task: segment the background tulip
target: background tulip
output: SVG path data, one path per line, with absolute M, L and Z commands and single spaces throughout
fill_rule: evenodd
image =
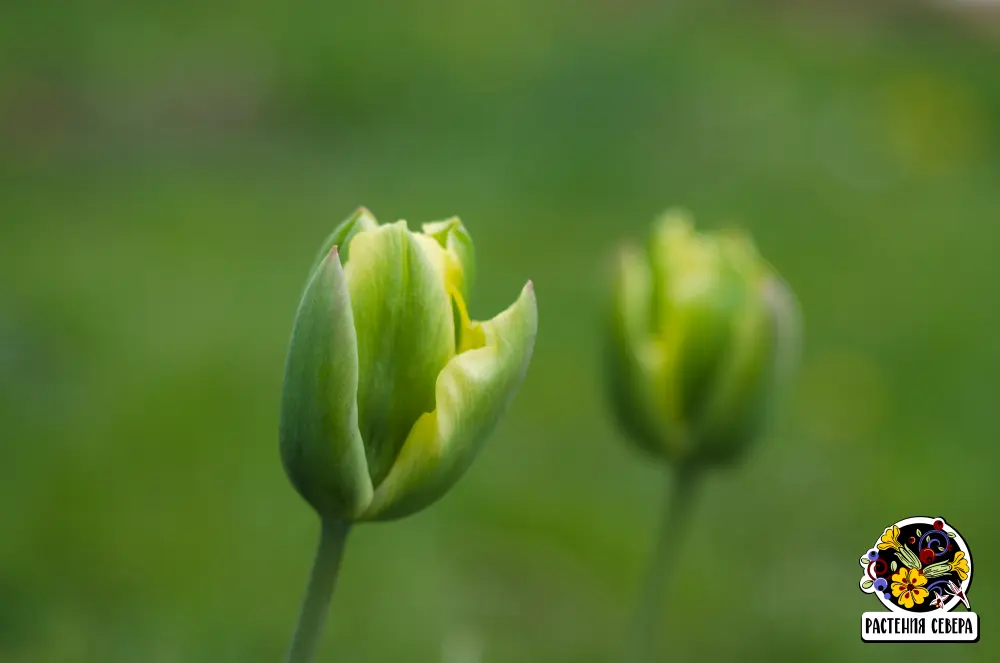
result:
M 704 469 L 738 460 L 760 434 L 772 403 L 791 375 L 797 360 L 800 322 L 795 298 L 773 268 L 761 258 L 748 235 L 735 230 L 699 234 L 687 212 L 672 210 L 657 220 L 645 251 L 627 245 L 617 253 L 607 318 L 605 377 L 613 410 L 628 438 L 675 471 L 657 547 L 644 590 L 629 654 L 634 661 L 646 660 L 672 567 L 669 557 L 690 515 L 694 490 Z
M 798 311 L 792 293 L 776 273 L 758 254 L 749 236 L 741 232 L 697 233 L 688 214 L 673 210 L 662 217 L 655 225 L 646 251 L 626 245 L 618 254 L 613 284 L 607 351 L 607 371 L 610 397 L 617 417 L 631 439 L 656 456 L 675 465 L 722 464 L 739 458 L 760 432 L 769 405 L 792 370 L 798 342 Z

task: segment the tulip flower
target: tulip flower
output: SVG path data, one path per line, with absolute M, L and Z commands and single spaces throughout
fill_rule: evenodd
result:
M 720 465 L 738 459 L 759 434 L 769 402 L 794 364 L 798 331 L 797 309 L 790 291 L 771 266 L 761 259 L 748 235 L 731 230 L 713 234 L 697 233 L 686 213 L 673 211 L 660 218 L 646 252 L 627 245 L 618 254 L 609 320 L 607 373 L 611 399 L 618 420 L 634 442 L 658 458 L 674 465 Z
M 691 492 L 698 476 L 707 468 L 738 462 L 762 432 L 773 404 L 797 364 L 800 319 L 794 295 L 772 266 L 761 258 L 748 234 L 733 230 L 711 233 L 698 233 L 688 213 L 674 209 L 658 219 L 645 250 L 627 244 L 619 250 L 612 275 L 606 330 L 606 382 L 614 415 L 629 439 L 659 462 L 675 471 L 671 496 L 633 642 L 633 661 L 646 659 L 666 581 L 669 554 L 691 509 Z
M 409 230 L 405 221 L 380 225 L 366 209 L 360 209 L 332 233 L 314 264 L 298 309 L 287 356 L 280 417 L 280 446 L 282 462 L 293 486 L 321 517 L 321 542 L 298 633 L 288 660 L 295 663 L 309 660 L 333 587 L 346 534 L 351 523 L 397 519 L 426 508 L 445 494 L 466 471 L 523 380 L 532 354 L 537 325 L 536 299 L 529 281 L 514 304 L 488 322 L 471 321 L 466 304 L 474 273 L 472 240 L 458 218 L 423 225 L 421 233 Z

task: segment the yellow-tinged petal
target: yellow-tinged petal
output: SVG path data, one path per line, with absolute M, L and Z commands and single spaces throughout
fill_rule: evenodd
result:
M 471 238 L 458 216 L 446 220 L 422 224 L 422 230 L 425 235 L 433 238 L 444 250 L 446 265 L 445 277 L 449 288 L 455 288 L 467 299 L 470 295 L 475 276 L 475 263 L 474 248 Z
M 910 569 L 906 567 L 901 567 L 897 573 L 892 576 L 892 581 L 895 583 L 906 583 Z
M 441 286 L 445 291 L 449 291 L 448 276 L 448 272 L 449 268 L 447 255 L 444 249 L 432 238 L 420 233 L 413 233 L 408 230 L 404 221 L 400 221 L 392 225 L 401 229 L 407 229 L 411 239 L 423 253 L 427 260 L 433 268 L 440 281 Z
M 376 489 L 374 499 L 362 518 L 370 520 L 387 520 L 401 517 L 422 509 L 437 500 L 461 477 L 502 414 L 524 377 L 532 352 L 537 329 L 537 308 L 533 287 L 530 282 L 513 305 L 490 321 L 480 324 L 484 341 L 483 346 L 459 354 L 446 365 L 437 379 L 435 409 L 417 420 L 387 477 Z
M 652 271 L 653 286 L 652 295 L 652 318 L 653 328 L 662 330 L 670 321 L 670 310 L 677 299 L 685 300 L 700 295 L 703 291 L 711 289 L 715 279 L 715 269 L 719 261 L 719 256 L 714 250 L 713 244 L 694 232 L 693 218 L 687 210 L 673 209 L 663 214 L 654 224 L 648 255 Z
M 466 304 L 461 292 L 455 291 L 452 294 L 452 303 L 455 326 L 456 354 L 481 347 L 485 344 L 485 339 L 482 326 L 470 320 Z
M 915 603 L 919 604 L 923 603 L 924 599 L 929 595 L 929 591 L 925 588 L 921 587 L 915 587 L 912 591 L 913 598 Z
M 917 587 L 927 584 L 927 578 L 920 570 L 916 569 L 911 569 L 909 576 L 909 582 L 916 587 Z
M 424 234 L 415 234 L 414 238 L 442 279 L 442 284 L 450 299 L 454 327 L 455 347 L 456 354 L 481 346 L 484 338 L 480 329 L 470 321 L 465 299 L 468 291 L 468 280 L 466 276 L 466 269 L 458 255 L 465 256 L 465 260 L 471 264 L 472 252 L 471 240 L 456 217 L 448 221 L 424 224 Z M 453 239 L 459 229 L 467 242 Z M 453 247 L 457 242 L 459 249 Z
M 357 336 L 359 371 L 358 401 L 359 427 L 366 446 L 370 477 L 376 486 L 386 477 L 414 422 L 424 413 L 434 409 L 436 378 L 454 354 L 455 346 L 452 307 L 444 286 L 442 249 L 430 238 L 409 231 L 404 220 L 359 233 L 352 239 L 351 256 L 345 267 Z

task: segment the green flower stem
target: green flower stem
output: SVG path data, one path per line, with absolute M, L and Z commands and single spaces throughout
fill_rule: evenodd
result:
M 350 523 L 342 521 L 322 519 L 320 539 L 296 630 L 285 663 L 310 663 L 320 640 L 337 580 Z
M 664 506 L 661 524 L 652 559 L 644 581 L 643 589 L 634 622 L 626 660 L 630 663 L 645 663 L 651 660 L 658 628 L 663 622 L 664 612 L 663 604 L 672 582 L 676 570 L 680 565 L 671 559 L 684 535 L 693 509 L 695 490 L 700 480 L 700 473 L 693 466 L 682 466 L 674 475 L 667 492 L 667 500 Z

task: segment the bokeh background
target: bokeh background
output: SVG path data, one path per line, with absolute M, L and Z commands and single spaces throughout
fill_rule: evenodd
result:
M 628 446 L 602 403 L 596 306 L 608 252 L 623 237 L 642 238 L 654 216 L 670 205 L 687 206 L 704 227 L 743 224 L 799 293 L 808 336 L 799 387 L 787 414 L 740 469 L 710 477 L 698 501 L 690 538 L 678 543 L 671 619 L 661 626 L 663 661 L 993 661 L 1000 654 L 997 407 L 1000 216 L 1000 15 L 986 3 L 764 2 L 619 0 L 353 3 L 232 1 L 151 3 L 5 2 L 0 23 L 0 656 L 3 663 L 280 661 L 298 611 L 317 531 L 313 514 L 289 487 L 277 459 L 276 422 L 285 347 L 305 271 L 329 229 L 362 203 L 383 220 L 427 221 L 460 214 L 476 238 L 481 276 L 471 309 L 481 319 L 508 305 L 529 277 L 538 286 L 540 329 L 533 366 L 511 410 L 466 478 L 438 505 L 403 522 L 359 528 L 352 536 L 320 660 L 479 663 L 617 661 L 664 493 L 664 476 Z M 946 516 L 971 543 L 977 569 L 970 600 L 984 619 L 982 642 L 973 646 L 862 645 L 859 613 L 878 607 L 858 590 L 859 558 L 889 522 L 916 514 Z

